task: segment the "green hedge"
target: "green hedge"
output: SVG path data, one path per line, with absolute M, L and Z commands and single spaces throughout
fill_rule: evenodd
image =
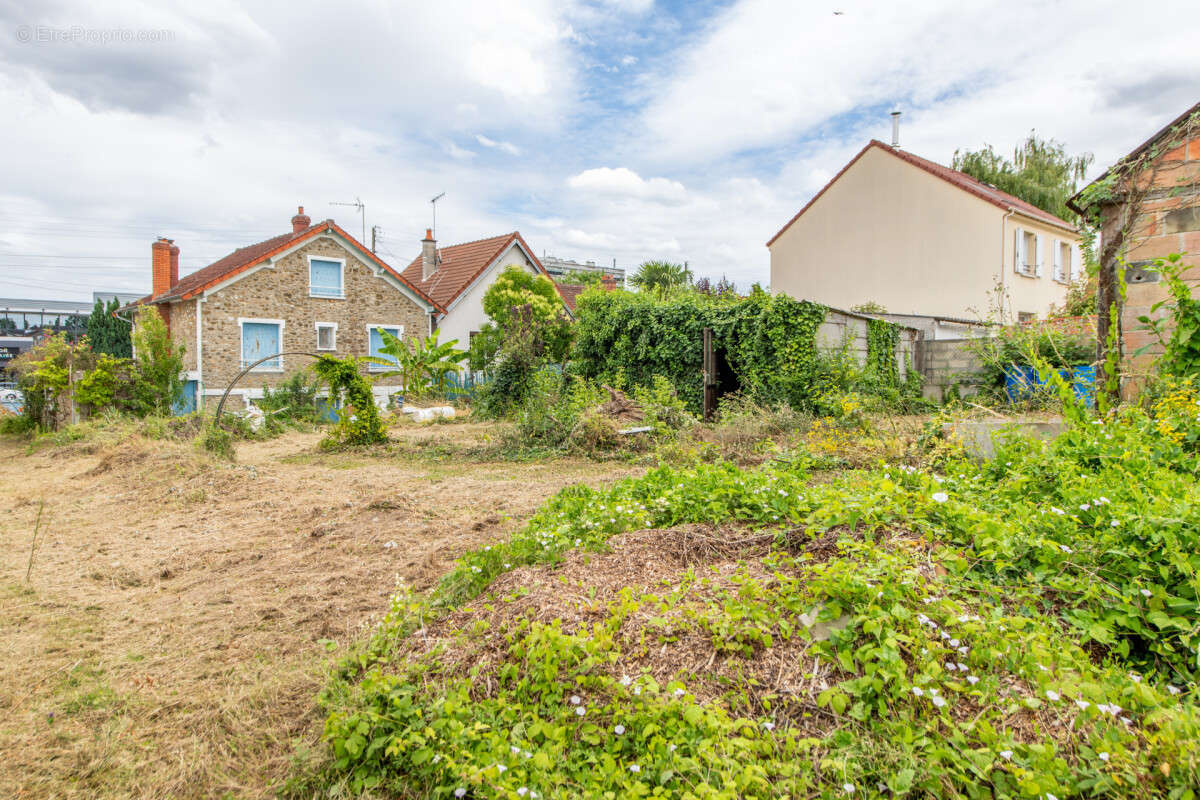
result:
M 723 351 L 744 392 L 764 402 L 786 402 L 797 408 L 807 407 L 815 392 L 819 361 L 815 334 L 829 310 L 820 304 L 771 295 L 756 286 L 748 298 L 722 298 L 693 293 L 680 294 L 661 300 L 644 293 L 587 291 L 578 299 L 576 341 L 572 355 L 574 368 L 580 375 L 623 387 L 648 386 L 656 374 L 668 378 L 693 412 L 702 411 L 702 334 L 704 327 L 712 327 L 715 350 Z

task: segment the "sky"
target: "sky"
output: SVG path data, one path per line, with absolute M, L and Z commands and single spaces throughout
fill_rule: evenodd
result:
M 184 275 L 235 249 L 287 231 L 299 204 L 314 220 L 332 218 L 353 234 L 378 226 L 378 254 L 400 268 L 417 255 L 437 193 L 437 238 L 442 246 L 519 230 L 537 253 L 632 268 L 649 258 L 686 262 L 697 275 L 733 279 L 741 288 L 770 279 L 766 241 L 872 137 L 890 141 L 892 109 L 902 110 L 900 145 L 919 155 L 948 164 L 956 149 L 1011 149 L 1033 131 L 1094 155 L 1093 177 L 1200 98 L 1200 62 L 1193 0 L 1164 0 L 1146 14 L 1108 0 L 1030 2 L 809 0 L 486 0 L 302 2 L 0 0 L 0 297 L 84 300 L 94 291 L 149 291 L 151 242 L 161 234 L 179 244 Z M 346 205 L 361 198 L 366 215 Z

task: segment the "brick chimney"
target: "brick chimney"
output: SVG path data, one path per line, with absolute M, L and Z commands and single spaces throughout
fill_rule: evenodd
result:
M 156 297 L 170 290 L 178 279 L 178 248 L 173 245 L 173 241 L 160 236 L 152 245 L 152 297 Z
M 601 286 L 607 291 L 613 291 L 618 287 L 615 278 L 611 275 L 606 273 L 601 276 Z
M 437 271 L 437 260 L 436 241 L 433 237 L 431 229 L 427 229 L 425 238 L 422 241 L 422 281 L 428 280 Z
M 297 234 L 302 232 L 311 226 L 311 220 L 309 216 L 305 214 L 303 206 L 299 206 L 297 214 L 291 218 L 293 233 Z

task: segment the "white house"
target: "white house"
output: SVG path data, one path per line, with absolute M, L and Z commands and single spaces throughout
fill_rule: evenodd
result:
M 482 309 L 483 295 L 507 267 L 515 265 L 532 273 L 550 276 L 521 235 L 516 232 L 441 248 L 437 247 L 431 231 L 427 229 L 421 252 L 402 272 L 402 276 L 444 309 L 436 318 L 435 325 L 440 331 L 440 341 L 457 340 L 459 348 L 467 349 L 472 333 L 478 332 L 489 319 Z

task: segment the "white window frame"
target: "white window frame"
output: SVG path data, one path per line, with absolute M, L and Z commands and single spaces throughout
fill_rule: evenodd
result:
M 332 256 L 325 256 L 313 254 L 308 254 L 307 257 L 309 276 L 309 296 L 313 298 L 334 300 L 339 299 L 345 299 L 345 273 L 346 259 Z M 337 295 L 319 294 L 314 294 L 312 282 L 312 262 L 315 260 L 338 263 L 340 266 L 340 293 Z
M 370 338 L 372 330 L 381 328 L 386 330 L 390 333 L 394 330 L 397 338 L 403 338 L 405 329 L 403 324 L 381 323 L 366 323 L 367 347 L 367 355 L 371 357 L 370 348 Z M 396 368 L 395 366 L 386 366 L 372 363 L 368 363 L 368 372 L 381 372 Z
M 337 347 L 337 336 L 338 322 L 321 322 L 319 321 L 314 323 L 314 328 L 316 331 L 316 351 L 329 352 L 336 351 Z M 322 348 L 320 345 L 320 328 L 331 328 L 333 340 L 332 346 L 328 348 Z
M 243 361 L 244 353 L 244 327 L 245 323 L 264 324 L 274 324 L 278 326 L 279 333 L 278 337 L 280 351 L 284 350 L 284 338 L 285 320 L 281 319 L 255 318 L 246 318 L 238 317 L 239 333 L 239 362 L 243 370 L 248 365 Z M 250 372 L 283 373 L 285 365 L 282 353 L 279 357 L 279 367 L 273 367 L 265 364 L 252 368 Z
M 1075 248 L 1073 243 L 1067 240 L 1053 238 L 1052 245 L 1053 278 L 1057 282 L 1069 285 L 1073 279 L 1075 254 Z M 1066 264 L 1062 263 L 1064 252 L 1066 256 Z

